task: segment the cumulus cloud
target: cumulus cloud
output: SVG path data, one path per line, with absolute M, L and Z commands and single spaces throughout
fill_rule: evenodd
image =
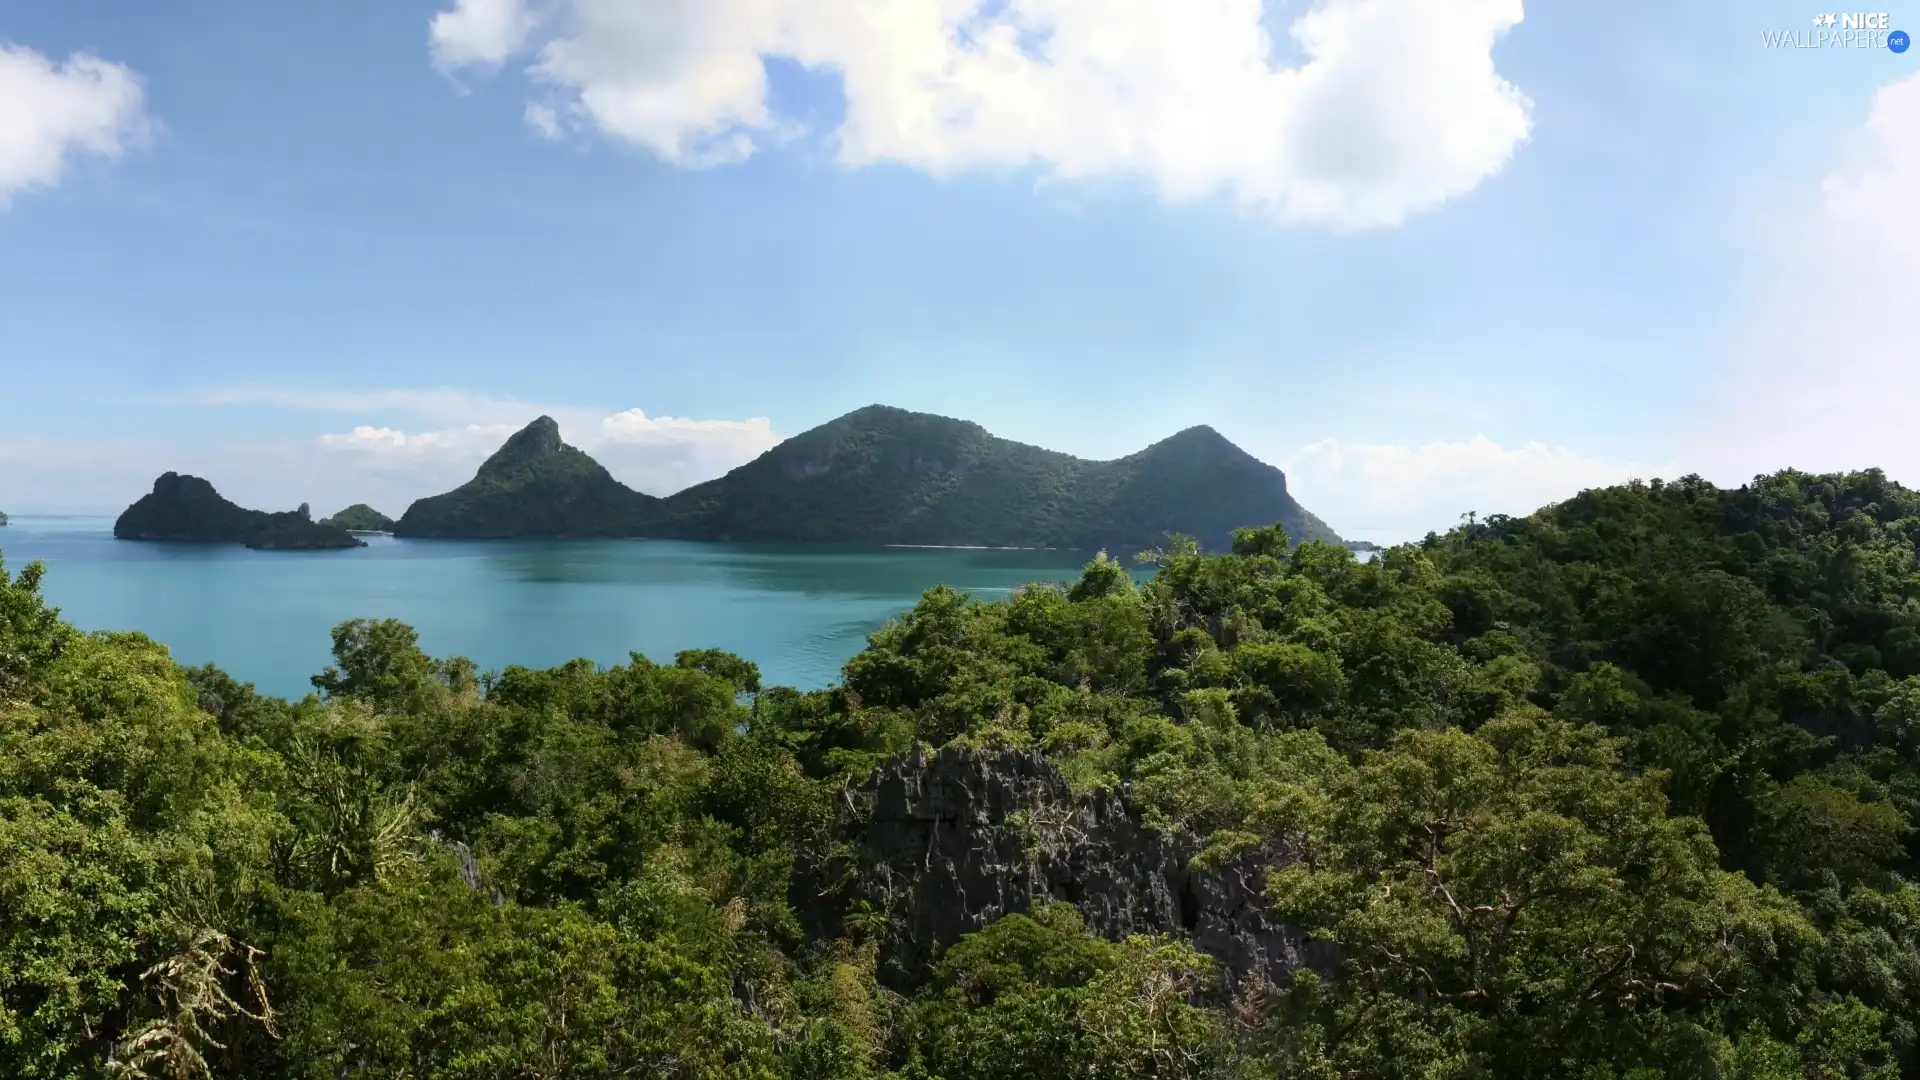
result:
M 456 7 L 436 14 L 429 24 L 430 49 L 435 66 L 445 73 L 465 66 L 497 64 L 522 48 L 538 21 L 533 9 L 517 0 L 460 0 Z
M 1530 132 L 1530 102 L 1494 68 L 1493 45 L 1523 18 L 1522 0 L 1321 0 L 1291 23 L 1283 43 L 1268 34 L 1263 0 L 785 0 L 545 0 L 458 0 L 430 26 L 433 61 L 448 71 L 523 57 L 536 100 L 528 121 L 550 136 L 569 126 L 600 131 L 688 168 L 737 161 L 796 132 L 798 122 L 773 110 L 765 60 L 778 56 L 839 77 L 847 108 L 834 138 L 844 166 L 902 163 L 940 176 L 964 170 L 1034 167 L 1066 180 L 1121 175 L 1144 177 L 1172 201 L 1218 196 L 1279 220 L 1356 228 L 1383 227 L 1468 191 L 1503 167 Z M 1281 46 L 1298 61 L 1275 62 Z
M 392 428 L 361 425 L 345 433 L 321 435 L 318 442 L 329 450 L 366 453 L 373 464 L 394 464 L 429 456 L 469 456 L 478 447 L 495 447 L 516 429 L 511 425 L 469 425 L 462 428 L 411 434 Z
M 59 182 L 74 157 L 89 154 L 111 159 L 119 156 L 148 131 L 140 79 L 128 68 L 82 52 L 59 63 L 29 48 L 0 42 L 0 211 L 8 208 L 12 195 L 33 188 L 51 186 Z
M 318 444 L 327 451 L 350 458 L 360 468 L 415 480 L 421 494 L 431 494 L 462 481 L 514 431 L 540 413 L 552 414 L 561 425 L 562 437 L 598 459 L 614 476 L 641 491 L 663 495 L 722 474 L 753 459 L 780 441 L 766 417 L 726 421 L 649 415 L 639 408 L 608 414 L 579 409 L 522 407 L 526 415 L 515 422 L 475 423 L 412 433 L 391 427 L 363 425 L 346 432 L 322 435 Z
M 1915 345 L 1914 313 L 1920 312 L 1920 220 L 1914 213 L 1914 193 L 1920 193 L 1920 74 L 1884 85 L 1876 93 L 1854 147 L 1824 180 L 1822 198 L 1795 238 L 1800 257 L 1798 269 L 1778 295 L 1771 296 L 1736 345 L 1738 358 L 1711 410 L 1689 439 L 1704 474 L 1726 483 L 1786 467 L 1825 471 L 1880 467 L 1907 484 L 1920 484 L 1920 440 L 1914 439 L 1915 417 L 1920 415 L 1920 352 Z
M 1508 449 L 1482 435 L 1460 442 L 1439 441 L 1420 446 L 1343 443 L 1329 438 L 1306 447 L 1283 465 L 1291 492 L 1301 503 L 1348 538 L 1394 544 L 1457 525 L 1463 513 L 1521 515 L 1567 499 L 1585 489 L 1674 474 L 1671 469 L 1652 469 L 1631 463 L 1618 465 L 1534 441 Z

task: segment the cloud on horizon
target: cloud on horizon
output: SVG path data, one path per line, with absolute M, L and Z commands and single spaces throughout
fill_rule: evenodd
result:
M 0 212 L 7 211 L 15 194 L 59 184 L 75 158 L 89 154 L 112 161 L 146 137 L 152 125 L 144 110 L 144 95 L 140 78 L 127 67 L 81 52 L 57 62 L 25 46 L 0 41 Z
M 1920 350 L 1913 319 L 1920 310 L 1920 215 L 1915 215 L 1914 196 L 1920 192 L 1920 74 L 1885 84 L 1876 93 L 1850 155 L 1826 176 L 1817 210 L 1798 225 L 1799 269 L 1764 305 L 1734 346 L 1735 360 L 1708 417 L 1684 440 L 1686 457 L 1717 483 L 1735 483 L 1786 467 L 1822 472 L 1879 466 L 1905 485 L 1920 486 L 1920 441 L 1913 436 L 1920 411 Z
M 1531 132 L 1531 103 L 1494 68 L 1493 47 L 1523 16 L 1522 0 L 1322 0 L 1292 22 L 1281 40 L 1269 31 L 1263 0 L 1143 0 L 1119 6 L 1105 0 L 895 0 L 879 5 L 856 0 L 457 0 L 430 20 L 429 47 L 434 67 L 450 76 L 525 61 L 528 124 L 548 138 L 588 130 L 646 150 L 679 167 L 733 163 L 801 134 L 801 121 L 777 113 L 765 64 L 773 56 L 840 77 L 846 116 L 831 134 L 842 166 L 902 164 L 942 177 L 969 170 L 1038 169 L 1064 181 L 1125 176 L 1145 178 L 1170 202 L 1223 197 L 1244 210 L 1279 221 L 1356 229 L 1386 227 L 1468 192 L 1503 168 Z
M 648 494 L 665 495 L 718 476 L 759 456 L 781 440 L 765 416 L 743 420 L 709 420 L 649 415 L 639 408 L 599 415 L 588 409 L 524 407 L 525 416 L 508 422 L 477 423 L 413 432 L 383 426 L 361 425 L 349 431 L 319 436 L 320 448 L 358 467 L 394 477 L 414 477 L 423 485 L 457 476 L 462 483 L 507 437 L 537 415 L 552 415 L 560 425 L 563 438 L 599 460 L 616 478 Z M 429 495 L 447 486 L 421 492 Z
M 305 500 L 320 514 L 362 501 L 396 516 L 415 499 L 452 489 L 471 478 L 478 465 L 515 431 L 541 414 L 555 417 L 566 440 L 597 458 L 616 478 L 646 493 L 662 495 L 720 476 L 780 442 L 767 417 L 721 420 L 649 415 L 639 408 L 614 412 L 571 406 L 546 406 L 451 388 L 345 390 L 255 385 L 197 391 L 164 399 L 163 408 L 237 407 L 390 416 L 402 422 L 365 423 L 315 436 L 213 443 L 183 441 L 0 439 L 0 508 L 12 513 L 116 513 L 148 490 L 156 474 L 169 470 L 201 475 L 233 501 L 252 507 L 288 509 Z
M 19 511 L 114 512 L 145 492 L 161 466 L 205 476 L 234 501 L 263 508 L 284 508 L 308 500 L 320 514 L 362 500 L 395 515 L 416 499 L 462 484 L 507 437 L 538 415 L 553 415 L 567 440 L 592 455 L 625 483 L 655 495 L 669 494 L 743 465 L 782 440 L 768 419 L 724 420 L 655 416 L 638 409 L 613 412 L 568 406 L 544 406 L 454 388 L 345 390 L 257 385 L 202 391 L 173 399 L 175 405 L 261 407 L 355 414 L 406 413 L 411 423 L 365 423 L 312 437 L 231 446 L 159 448 L 120 441 L 110 444 L 0 442 L 0 465 L 31 466 L 0 472 L 0 506 Z M 1592 487 L 1678 473 L 1674 468 L 1616 464 L 1536 441 L 1508 448 L 1480 436 L 1411 446 L 1319 440 L 1280 461 L 1295 497 L 1346 537 L 1392 544 L 1453 526 L 1464 512 L 1524 514 Z
M 1464 513 L 1524 515 L 1592 488 L 1675 474 L 1671 468 L 1611 463 L 1534 441 L 1508 449 L 1480 434 L 1461 442 L 1436 441 L 1420 446 L 1350 443 L 1328 438 L 1305 447 L 1282 465 L 1295 498 L 1345 537 L 1387 543 L 1407 541 L 1455 526 Z

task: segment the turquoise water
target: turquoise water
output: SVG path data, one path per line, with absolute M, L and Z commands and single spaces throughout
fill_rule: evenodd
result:
M 485 668 L 555 665 L 581 656 L 609 665 L 636 651 L 661 662 L 685 648 L 717 647 L 756 661 L 766 682 L 814 689 L 836 680 L 840 666 L 863 646 L 867 634 L 911 606 L 923 590 L 943 582 L 994 599 L 1024 583 L 1074 578 L 1087 555 L 1065 552 L 796 548 L 652 541 L 494 542 L 426 541 L 371 537 L 366 549 L 326 552 L 256 552 L 237 547 L 196 547 L 114 541 L 109 519 L 16 516 L 0 533 L 0 553 L 11 571 L 37 560 L 48 564 L 44 592 L 69 621 L 85 629 L 139 630 L 164 643 L 185 664 L 215 663 L 270 694 L 300 696 L 329 659 L 329 629 L 354 617 L 402 619 L 420 631 L 423 647 L 436 656 L 466 655 Z

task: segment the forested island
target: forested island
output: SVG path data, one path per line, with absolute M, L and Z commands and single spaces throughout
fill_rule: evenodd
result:
M 148 541 L 237 544 L 259 550 L 307 550 L 365 547 L 365 543 L 334 524 L 313 521 L 305 503 L 294 512 L 271 513 L 243 508 L 221 497 L 211 483 L 201 478 L 168 471 L 156 480 L 151 492 L 131 505 L 115 522 L 113 534 L 117 539 Z
M 724 476 L 660 499 L 628 489 L 585 453 L 563 442 L 557 423 L 543 416 L 515 435 L 479 469 L 473 480 L 452 492 L 415 501 L 393 528 L 402 537 L 477 538 L 638 537 L 691 540 L 1135 550 L 1160 543 L 1169 532 L 1190 535 L 1212 546 L 1225 546 L 1234 528 L 1279 522 L 1296 538 L 1339 542 L 1331 529 L 1291 499 L 1283 472 L 1248 455 L 1209 427 L 1192 428 L 1116 461 L 1093 462 L 995 437 L 975 423 L 872 405 L 795 436 Z
M 1723 490 L 1695 478 L 1594 490 L 1529 516 L 1483 518 L 1360 562 L 1346 547 L 1243 528 L 1227 553 L 1163 543 L 1145 585 L 1102 556 L 1074 581 L 988 602 L 936 588 L 846 664 L 841 684 L 813 693 L 763 685 L 751 660 L 716 652 L 492 672 L 424 653 L 403 623 L 346 622 L 307 700 L 268 699 L 213 667 L 184 670 L 143 635 L 76 632 L 40 599 L 38 565 L 0 584 L 0 1076 L 234 1077 L 1229 1078 L 1443 1080 L 1920 1077 L 1920 569 L 1920 497 L 1874 472 L 1824 476 L 1786 472 Z
M 394 521 L 365 503 L 357 503 L 319 521 L 320 525 L 330 525 L 353 532 L 391 533 L 394 527 Z

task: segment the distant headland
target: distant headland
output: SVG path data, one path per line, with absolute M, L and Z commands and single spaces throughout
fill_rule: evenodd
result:
M 231 543 L 276 550 L 366 546 L 353 533 L 388 533 L 401 538 L 487 539 L 560 539 L 617 538 L 989 549 L 1109 550 L 1128 554 L 1161 546 L 1171 534 L 1192 537 L 1208 550 L 1228 549 L 1234 529 L 1280 524 L 1294 541 L 1344 541 L 1290 496 L 1281 470 L 1258 460 L 1207 426 L 1188 428 L 1124 458 L 1093 461 L 996 437 L 975 423 L 877 405 L 860 409 L 789 439 L 725 475 L 663 498 L 629 489 L 586 453 L 564 442 L 556 421 L 543 415 L 506 440 L 468 482 L 449 492 L 416 500 L 396 522 L 362 502 L 316 522 L 305 506 L 292 513 L 268 513 L 236 506 L 201 478 L 168 472 L 115 523 L 114 536 L 132 540 Z
M 319 524 L 336 526 L 351 532 L 380 533 L 392 533 L 395 521 L 364 503 L 359 503 L 348 507 L 329 517 L 320 519 Z
M 156 479 L 152 491 L 134 503 L 115 520 L 114 535 L 117 539 L 145 541 L 236 544 L 259 550 L 308 550 L 365 547 L 365 543 L 337 525 L 314 522 L 305 503 L 294 512 L 271 513 L 243 508 L 222 497 L 207 480 L 194 476 L 168 472 Z
M 414 502 L 393 527 L 395 536 L 479 539 L 640 538 L 787 543 L 832 543 L 906 546 L 1138 551 L 1161 544 L 1170 532 L 1194 537 L 1210 550 L 1226 549 L 1234 528 L 1280 523 L 1294 539 L 1341 542 L 1337 534 L 1288 495 L 1283 472 L 1256 459 L 1207 426 L 1190 428 L 1117 461 L 1091 461 L 993 436 L 976 423 L 872 405 L 795 436 L 722 477 L 661 498 L 630 490 L 587 454 L 563 441 L 556 421 L 542 416 L 514 435 L 461 488 Z

